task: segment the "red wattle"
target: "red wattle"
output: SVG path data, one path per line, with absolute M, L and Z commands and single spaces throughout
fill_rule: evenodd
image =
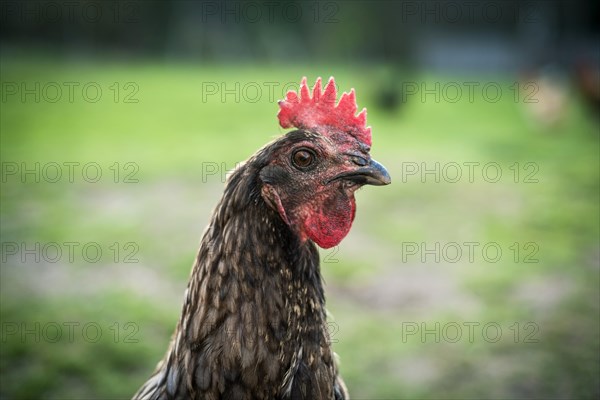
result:
M 307 236 L 322 248 L 327 249 L 338 245 L 349 232 L 355 216 L 355 201 L 353 197 L 349 197 L 345 195 L 339 195 L 324 204 L 318 209 L 313 209 L 311 213 L 304 222 L 304 230 Z

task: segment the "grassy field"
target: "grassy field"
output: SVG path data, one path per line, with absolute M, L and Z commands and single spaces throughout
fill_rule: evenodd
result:
M 57 62 L 40 59 L 2 57 L 2 97 L 0 117 L 2 173 L 1 206 L 2 262 L 0 272 L 2 336 L 0 346 L 0 399 L 119 399 L 131 397 L 162 357 L 175 324 L 199 238 L 223 189 L 223 174 L 281 132 L 275 117 L 285 84 L 334 75 L 341 89 L 357 88 L 359 107 L 367 106 L 374 137 L 372 155 L 389 169 L 394 184 L 383 188 L 366 187 L 357 194 L 358 212 L 352 232 L 339 247 L 321 253 L 331 318 L 331 336 L 353 399 L 597 398 L 599 394 L 599 128 L 573 89 L 567 87 L 563 118 L 552 126 L 533 119 L 521 92 L 515 102 L 513 77 L 418 77 L 428 87 L 457 83 L 466 91 L 458 101 L 405 93 L 409 101 L 391 112 L 376 107 L 376 66 L 209 66 L 138 63 Z M 495 82 L 503 93 L 494 103 L 478 89 L 470 102 L 463 81 Z

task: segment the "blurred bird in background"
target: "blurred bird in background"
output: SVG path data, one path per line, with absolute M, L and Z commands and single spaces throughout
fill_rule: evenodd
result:
M 600 111 L 600 60 L 594 62 L 588 58 L 583 58 L 577 62 L 575 69 L 575 86 L 578 88 L 583 100 L 591 111 L 590 114 L 597 118 L 599 117 L 598 109 Z
M 543 67 L 527 71 L 524 75 L 519 85 L 519 101 L 522 101 L 527 114 L 534 124 L 540 126 L 546 131 L 560 125 L 566 116 L 569 96 L 566 73 L 554 65 L 547 65 Z

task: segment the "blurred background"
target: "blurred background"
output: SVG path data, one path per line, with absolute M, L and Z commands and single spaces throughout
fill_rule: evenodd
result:
M 600 397 L 599 292 L 599 31 L 600 3 L 592 1 L 288 1 L 279 3 L 258 1 L 0 1 L 1 144 L 0 399 L 127 399 L 140 387 L 164 353 L 178 318 L 190 268 L 203 230 L 222 192 L 225 173 L 284 130 L 277 125 L 277 101 L 305 75 L 309 82 L 334 75 L 340 91 L 356 88 L 359 108 L 367 107 L 373 132 L 372 155 L 389 169 L 393 185 L 357 192 L 358 214 L 351 233 L 339 246 L 321 253 L 333 343 L 341 361 L 341 370 L 353 399 L 592 399 Z

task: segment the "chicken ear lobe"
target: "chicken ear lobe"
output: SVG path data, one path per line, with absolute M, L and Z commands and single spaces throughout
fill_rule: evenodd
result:
M 280 216 L 285 223 L 289 226 L 290 222 L 288 218 L 285 210 L 283 206 L 279 195 L 275 189 L 269 184 L 264 184 L 261 190 L 262 197 L 269 206 L 275 210 L 277 210 Z

